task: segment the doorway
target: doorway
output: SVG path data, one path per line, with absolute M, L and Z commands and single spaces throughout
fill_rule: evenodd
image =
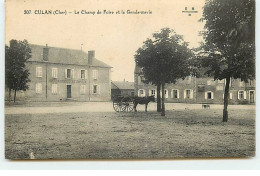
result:
M 67 85 L 67 98 L 72 98 L 71 93 L 71 85 Z

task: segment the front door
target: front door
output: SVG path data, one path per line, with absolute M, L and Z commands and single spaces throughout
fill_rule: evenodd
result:
M 254 91 L 250 91 L 250 103 L 254 103 Z
M 71 85 L 67 85 L 67 98 L 71 98 Z

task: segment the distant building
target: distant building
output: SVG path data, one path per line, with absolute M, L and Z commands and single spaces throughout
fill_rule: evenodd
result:
M 111 96 L 111 82 L 110 73 L 111 67 L 103 62 L 95 58 L 95 51 L 88 51 L 88 54 L 80 50 L 76 50 L 63 48 L 51 47 L 36 45 L 30 45 L 32 57 L 27 61 L 26 66 L 29 70 L 30 74 L 29 90 L 20 92 L 17 97 L 21 100 L 32 101 L 65 101 L 69 100 L 76 101 L 109 101 Z M 7 99 L 8 95 L 6 95 Z
M 165 102 L 184 103 L 203 103 L 222 104 L 224 99 L 225 80 L 214 80 L 213 78 L 207 77 L 198 78 L 191 76 L 187 76 L 184 80 L 180 79 L 174 84 L 165 84 Z M 248 80 L 248 84 L 244 82 L 239 79 L 232 79 L 230 85 L 229 104 L 255 104 L 255 80 Z M 153 95 L 156 97 L 157 91 L 156 86 L 149 84 L 143 82 L 145 79 L 140 68 L 136 67 L 135 70 L 135 95 L 141 96 L 141 97 Z
M 111 97 L 113 100 L 113 97 L 117 95 L 126 96 L 134 96 L 134 82 L 122 81 L 112 81 L 111 84 Z

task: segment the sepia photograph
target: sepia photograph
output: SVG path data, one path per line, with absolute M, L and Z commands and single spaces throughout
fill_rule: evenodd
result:
M 5 0 L 5 87 L 4 94 L 5 158 L 11 160 L 91 160 L 96 159 L 123 160 L 143 160 L 219 158 L 254 158 L 256 151 L 256 73 L 255 24 L 256 4 L 255 0 L 116 0 L 78 0 L 74 1 L 64 0 Z

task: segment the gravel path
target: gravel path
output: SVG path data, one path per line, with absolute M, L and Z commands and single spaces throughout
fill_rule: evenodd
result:
M 89 112 L 114 112 L 113 106 L 113 102 L 32 102 L 24 105 L 9 106 L 5 106 L 5 114 L 26 114 L 31 113 L 29 114 L 41 113 L 39 114 L 46 113 L 56 113 Z M 201 104 L 193 104 L 173 103 L 167 103 L 165 104 L 166 110 L 183 110 L 188 109 L 193 110 L 198 109 L 202 109 L 202 108 Z M 228 109 L 237 109 L 254 110 L 256 106 L 252 105 L 230 105 L 229 104 Z M 156 103 L 149 103 L 148 110 L 153 111 L 157 110 L 156 109 Z M 223 109 L 223 105 L 219 105 L 213 104 L 209 106 L 212 109 Z M 138 105 L 137 110 L 140 111 L 144 111 L 144 105 Z

